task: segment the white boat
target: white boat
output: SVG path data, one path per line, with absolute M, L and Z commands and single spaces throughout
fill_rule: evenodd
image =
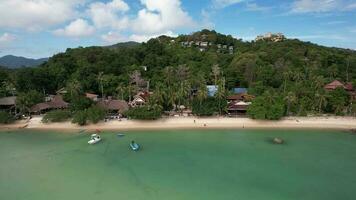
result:
M 100 135 L 96 134 L 92 134 L 91 137 L 91 138 L 88 142 L 88 144 L 95 144 L 101 141 L 101 139 Z
M 138 144 L 133 141 L 130 143 L 130 147 L 133 151 L 137 151 L 141 148 L 140 147 Z

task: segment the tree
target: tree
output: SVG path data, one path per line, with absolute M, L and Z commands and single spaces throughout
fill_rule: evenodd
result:
M 155 120 L 161 117 L 162 111 L 161 107 L 157 105 L 147 105 L 145 106 L 144 106 L 133 108 L 127 111 L 125 114 L 127 116 L 131 119 L 146 120 Z
M 54 111 L 47 112 L 44 117 L 43 116 L 42 122 L 46 123 L 53 122 L 63 122 L 69 120 L 71 117 L 72 116 L 70 111 L 66 110 L 52 110 Z
M 220 73 L 220 68 L 218 64 L 216 64 L 212 66 L 212 74 L 214 77 L 214 84 L 217 85 L 218 79 L 220 75 L 221 71 Z
M 346 91 L 342 88 L 337 88 L 329 93 L 329 96 L 328 101 L 329 105 L 332 109 L 332 110 L 335 114 L 339 115 L 343 114 L 343 111 L 345 107 L 348 103 L 349 99 L 349 97 Z
M 327 102 L 328 96 L 324 91 L 323 93 L 323 90 L 322 90 L 319 92 L 315 93 L 315 98 L 319 114 L 321 113 L 323 108 L 327 106 L 328 100 Z
M 101 93 L 102 94 L 101 97 L 104 98 L 104 87 L 103 83 L 104 77 L 103 78 L 104 74 L 103 72 L 99 72 L 98 76 L 97 77 L 97 78 L 99 85 Z
M 106 111 L 103 109 L 97 106 L 93 106 L 88 109 L 87 109 L 86 113 L 88 121 L 89 121 L 95 124 L 99 122 L 99 121 L 104 119 L 106 115 Z
M 293 92 L 288 92 L 287 96 L 284 98 L 287 102 L 287 112 L 286 110 L 287 115 L 290 115 L 290 110 L 291 104 L 295 103 L 297 101 L 297 97 L 296 96 Z
M 35 90 L 29 90 L 31 91 L 19 93 L 17 96 L 16 101 L 17 108 L 19 108 L 21 113 L 25 113 L 29 112 L 30 108 L 36 104 L 44 101 L 44 97 L 43 94 Z
M 249 107 L 247 112 L 249 116 L 253 118 L 254 119 L 260 119 L 265 120 L 263 119 L 273 120 L 277 120 L 283 117 L 285 112 L 283 100 L 281 97 L 273 95 L 272 98 L 271 94 L 266 92 L 265 94 L 254 99 L 252 103 Z M 271 98 L 271 103 L 266 101 L 266 97 L 267 97 Z
M 0 124 L 7 124 L 12 122 L 13 121 L 13 117 L 8 113 L 3 111 L 0 111 Z
M 87 121 L 87 115 L 85 110 L 80 110 L 82 111 L 77 111 L 74 115 L 72 121 L 72 123 L 75 123 L 81 126 L 86 125 Z

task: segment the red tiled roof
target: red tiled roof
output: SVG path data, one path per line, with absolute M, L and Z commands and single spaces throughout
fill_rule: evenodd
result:
M 345 84 L 345 89 L 349 91 L 353 91 L 354 89 L 353 88 L 353 84 L 350 82 Z
M 242 93 L 244 94 L 240 94 L 232 95 L 227 97 L 227 100 L 232 101 L 252 101 L 255 97 L 256 96 L 245 94 L 247 93 Z
M 334 90 L 339 87 L 341 87 L 345 89 L 345 85 L 339 81 L 338 80 L 334 80 L 334 81 L 324 86 L 325 89 L 330 90 Z

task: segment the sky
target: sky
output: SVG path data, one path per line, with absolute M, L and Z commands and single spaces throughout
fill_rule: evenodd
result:
M 321 45 L 346 48 L 356 49 L 356 0 L 0 0 L 0 56 L 13 55 L 35 58 L 48 57 L 64 51 L 68 48 L 109 45 L 120 42 L 131 41 L 143 42 L 160 35 L 176 36 L 180 34 L 188 34 L 205 28 L 246 40 L 252 40 L 258 35 L 270 32 L 276 33 L 281 32 L 289 38 L 297 38 L 304 41 L 310 41 Z

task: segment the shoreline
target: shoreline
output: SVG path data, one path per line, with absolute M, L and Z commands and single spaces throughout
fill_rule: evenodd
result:
M 120 121 L 116 120 L 112 120 L 107 122 L 101 122 L 97 124 L 91 124 L 84 126 L 75 125 L 70 122 L 54 123 L 45 124 L 41 122 L 42 116 L 36 116 L 30 120 L 17 122 L 14 124 L 4 125 L 0 125 L 0 130 L 28 129 L 31 130 L 71 130 L 75 131 L 80 130 L 108 130 L 125 131 L 136 130 L 140 131 L 145 130 L 163 130 L 206 129 L 288 129 L 313 129 L 352 130 L 356 129 L 356 117 L 338 117 L 334 116 L 330 117 L 289 117 L 276 121 L 269 121 L 255 120 L 248 118 L 208 117 L 210 118 L 188 117 L 173 117 L 165 118 L 153 121 L 125 120 Z

